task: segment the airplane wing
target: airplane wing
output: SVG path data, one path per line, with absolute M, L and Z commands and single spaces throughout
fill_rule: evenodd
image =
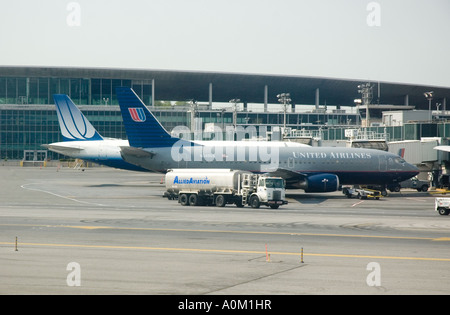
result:
M 300 173 L 295 172 L 287 169 L 282 168 L 278 168 L 277 170 L 267 173 L 271 176 L 283 178 L 286 182 L 287 187 L 290 187 L 302 181 L 306 180 L 307 175 Z
M 446 152 L 450 152 L 450 146 L 446 146 L 445 145 L 441 146 L 437 146 L 432 149 L 434 149 Z
M 269 172 L 270 176 L 279 177 L 283 177 L 281 178 L 288 180 L 286 179 L 296 178 L 296 179 L 304 177 L 302 174 L 297 173 L 290 170 L 284 169 L 282 168 L 278 168 L 277 170 Z
M 148 170 L 152 170 L 147 168 L 142 165 L 142 160 L 146 158 L 150 158 L 151 160 L 155 154 L 155 153 L 138 148 L 129 146 L 120 146 L 120 153 L 122 157 L 123 160 L 129 163 Z
M 65 155 L 69 156 L 76 155 L 83 151 L 84 150 L 82 147 L 68 146 L 67 146 L 63 144 L 59 145 L 55 144 L 44 144 L 40 145 L 54 152 Z
M 155 153 L 138 148 L 134 147 L 126 146 L 122 146 L 120 148 L 121 150 L 121 154 L 124 158 L 125 160 L 128 156 L 128 158 L 141 158 L 148 157 L 152 158 L 155 154 Z

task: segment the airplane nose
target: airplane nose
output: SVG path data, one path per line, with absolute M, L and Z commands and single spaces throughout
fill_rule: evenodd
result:
M 408 179 L 417 175 L 420 173 L 420 170 L 414 165 L 407 163 L 406 171 L 406 175 L 409 177 L 405 179 Z

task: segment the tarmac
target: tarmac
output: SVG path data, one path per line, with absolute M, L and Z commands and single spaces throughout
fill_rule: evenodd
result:
M 164 186 L 162 174 L 131 172 L 106 168 L 77 169 L 49 167 L 15 167 L 5 166 L 0 168 L 0 295 L 28 294 L 67 295 L 89 294 L 206 295 L 386 295 L 408 294 L 447 295 L 450 288 L 450 216 L 440 216 L 434 209 L 434 194 L 403 191 L 378 200 L 347 199 L 342 193 L 307 194 L 302 191 L 288 191 L 288 204 L 276 210 L 263 207 L 259 209 L 243 208 L 228 205 L 224 208 L 208 207 L 184 207 L 175 201 L 163 198 Z

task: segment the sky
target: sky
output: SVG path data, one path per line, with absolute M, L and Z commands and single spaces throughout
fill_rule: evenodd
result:
M 450 88 L 450 1 L 445 0 L 240 0 L 15 0 L 0 0 L 0 65 L 31 66 L 117 68 L 219 72 L 321 77 L 415 84 Z

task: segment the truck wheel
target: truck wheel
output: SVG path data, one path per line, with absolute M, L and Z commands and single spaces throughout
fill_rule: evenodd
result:
M 184 206 L 187 206 L 188 204 L 188 196 L 185 194 L 181 194 L 183 195 L 180 195 L 179 199 L 179 203 Z
M 188 202 L 189 200 L 189 205 L 192 206 L 197 206 L 198 204 L 198 198 L 197 194 L 191 194 L 189 197 Z
M 256 196 L 252 196 L 250 200 L 250 204 L 252 208 L 259 208 L 260 206 L 260 204 L 259 197 L 255 195 Z
M 224 207 L 226 204 L 226 200 L 224 196 L 222 195 L 218 195 L 215 200 L 215 203 L 217 207 Z
M 422 192 L 427 192 L 429 187 L 427 186 L 429 185 L 423 185 L 422 188 Z
M 444 208 L 438 208 L 438 213 L 441 215 L 449 215 L 449 211 L 450 212 L 448 209 Z
M 279 207 L 279 205 L 270 205 L 270 208 L 274 209 L 278 209 Z

